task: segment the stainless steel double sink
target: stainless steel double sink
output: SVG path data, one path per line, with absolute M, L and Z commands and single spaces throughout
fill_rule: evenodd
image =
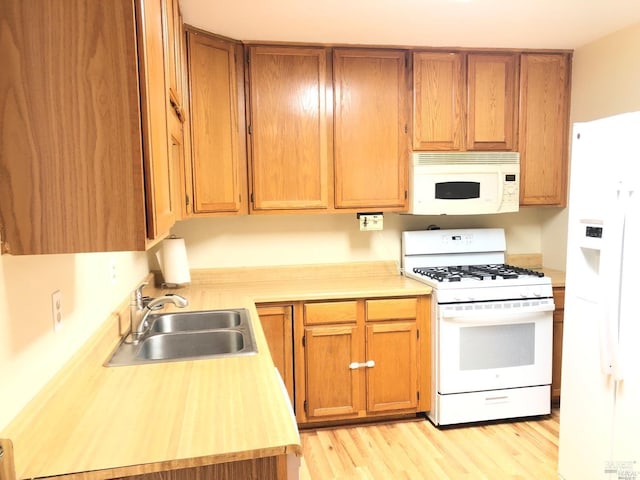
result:
M 149 315 L 150 326 L 147 334 L 136 344 L 124 338 L 105 365 L 118 366 L 151 363 L 249 355 L 257 353 L 257 348 L 248 309 L 234 309 L 181 312 L 175 312 Z

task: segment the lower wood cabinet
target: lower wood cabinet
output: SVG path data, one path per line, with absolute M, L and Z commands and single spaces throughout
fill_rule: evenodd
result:
M 367 395 L 367 411 L 372 412 L 382 412 L 417 408 L 420 389 L 418 382 L 419 360 L 419 329 L 418 298 L 404 298 L 402 299 L 377 299 L 365 301 L 366 335 L 366 348 L 368 357 L 375 359 L 376 366 L 366 371 Z
M 295 405 L 294 400 L 293 353 L 293 326 L 292 305 L 258 305 L 257 309 L 263 331 L 265 335 L 273 361 L 283 379 L 289 395 L 292 405 Z
M 563 332 L 564 307 L 565 291 L 565 287 L 554 287 L 553 290 L 555 309 L 553 316 L 553 350 L 552 373 L 551 398 L 552 402 L 556 403 L 560 401 L 561 383 L 562 352 Z
M 418 358 L 418 347 L 417 324 L 415 320 L 406 322 L 392 321 L 373 324 L 366 327 L 366 348 L 367 358 L 375 359 L 375 366 L 366 370 L 367 394 L 367 412 L 382 412 L 407 409 L 413 409 L 417 407 L 419 389 L 417 384 Z
M 296 318 L 295 348 L 297 401 L 298 423 L 346 420 L 363 417 L 410 413 L 429 409 L 430 367 L 429 358 L 429 297 L 408 297 L 404 298 L 372 299 L 306 303 L 299 307 L 300 318 Z

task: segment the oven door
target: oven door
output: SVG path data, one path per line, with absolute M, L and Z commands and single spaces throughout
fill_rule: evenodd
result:
M 519 308 L 506 307 L 510 302 L 491 302 L 458 306 L 454 308 L 438 307 L 438 356 L 437 389 L 440 394 L 446 394 L 551 384 L 552 362 L 552 303 L 535 307 Z

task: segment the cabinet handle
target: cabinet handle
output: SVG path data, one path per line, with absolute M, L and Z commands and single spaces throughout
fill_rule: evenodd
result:
M 366 368 L 371 368 L 375 366 L 375 361 L 371 360 L 361 363 L 357 362 L 353 362 L 349 364 L 349 368 L 353 370 L 353 369 Z

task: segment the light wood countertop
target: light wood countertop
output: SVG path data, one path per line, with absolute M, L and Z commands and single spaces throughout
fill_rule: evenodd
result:
M 565 271 L 547 268 L 543 266 L 543 258 L 542 254 L 536 253 L 532 253 L 530 254 L 508 254 L 506 258 L 506 263 L 532 269 L 542 271 L 547 276 L 551 278 L 552 286 L 555 287 L 565 287 Z
M 393 273 L 393 268 L 364 270 L 354 264 L 340 267 L 283 268 L 278 276 L 278 269 L 271 268 L 258 275 L 240 270 L 193 271 L 193 285 L 173 291 L 189 298 L 189 310 L 249 308 L 259 353 L 251 356 L 113 367 L 103 367 L 119 340 L 119 313 L 114 313 L 64 368 L 0 435 L 13 441 L 16 473 L 19 479 L 62 476 L 66 478 L 100 479 L 290 453 L 301 454 L 301 447 L 297 429 L 270 356 L 254 303 L 306 300 L 430 294 L 430 287 Z M 157 297 L 163 290 L 147 288 L 144 293 Z M 121 316 L 128 318 L 127 301 L 120 307 Z M 169 304 L 166 311 L 176 308 Z
M 565 272 L 558 270 L 546 268 L 543 267 L 541 270 L 545 275 L 551 278 L 552 286 L 555 287 L 565 287 Z

